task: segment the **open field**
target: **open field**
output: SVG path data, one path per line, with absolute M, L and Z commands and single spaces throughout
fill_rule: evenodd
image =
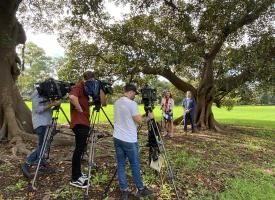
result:
M 262 128 L 275 129 L 275 106 L 234 106 L 233 110 L 229 111 L 225 108 L 220 109 L 214 106 L 213 105 L 213 110 L 216 120 L 221 123 L 225 124 L 229 124 L 241 126 L 248 126 Z M 104 109 L 111 120 L 113 121 L 113 107 L 111 104 L 104 108 Z M 179 105 L 174 108 L 174 118 L 180 117 L 182 114 L 182 109 Z M 158 120 L 161 118 L 161 111 L 158 105 L 154 110 L 155 116 Z M 68 117 L 70 117 L 69 108 L 69 103 L 63 103 L 62 106 Z M 66 123 L 65 117 L 60 113 L 59 123 Z M 99 121 L 106 122 L 105 118 L 102 113 Z M 141 113 L 144 113 L 142 105 L 140 104 L 139 109 Z M 31 103 L 27 101 L 27 105 L 31 108 Z

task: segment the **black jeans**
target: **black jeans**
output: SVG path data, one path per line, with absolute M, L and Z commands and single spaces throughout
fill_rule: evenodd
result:
M 190 121 L 191 126 L 193 133 L 195 130 L 194 115 L 190 113 L 185 113 L 184 118 L 184 131 L 187 131 L 187 127 L 188 121 L 189 119 Z
M 81 125 L 82 124 L 78 124 L 72 129 L 75 135 L 75 149 L 73 154 L 72 163 L 72 180 L 75 181 L 81 176 L 81 158 L 85 150 L 87 140 L 89 132 L 89 126 Z

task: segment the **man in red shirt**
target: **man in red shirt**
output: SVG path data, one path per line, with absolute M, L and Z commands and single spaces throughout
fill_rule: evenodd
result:
M 87 188 L 87 176 L 81 172 L 81 157 L 85 150 L 87 140 L 90 128 L 90 124 L 89 119 L 90 115 L 89 102 L 89 96 L 86 95 L 84 89 L 85 81 L 93 80 L 95 75 L 90 71 L 86 71 L 83 75 L 84 80 L 74 86 L 71 90 L 69 94 L 70 104 L 71 122 L 70 127 L 73 131 L 75 135 L 75 149 L 73 154 L 72 163 L 72 175 L 70 185 L 72 185 L 81 188 Z M 104 93 L 101 88 L 100 95 L 101 105 L 106 106 L 106 97 Z

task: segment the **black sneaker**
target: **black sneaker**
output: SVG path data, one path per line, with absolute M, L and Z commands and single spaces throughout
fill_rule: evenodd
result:
M 154 193 L 146 187 L 142 188 L 144 189 L 140 189 L 136 192 L 135 196 L 138 198 L 148 196 Z
M 129 191 L 122 191 L 120 198 L 120 200 L 128 200 Z
M 80 188 L 85 189 L 88 187 L 87 180 L 85 180 L 82 176 L 77 179 L 79 180 L 73 181 L 73 179 L 70 183 L 70 185 Z
M 24 163 L 21 168 L 24 176 L 29 179 L 33 178 L 32 177 L 31 172 L 30 174 L 30 170 L 29 172 L 31 166 L 29 164 L 25 163 Z

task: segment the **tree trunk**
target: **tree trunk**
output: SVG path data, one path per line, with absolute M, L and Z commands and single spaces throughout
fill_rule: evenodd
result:
M 222 130 L 219 125 L 214 118 L 214 115 L 212 111 L 212 107 L 216 90 L 214 84 L 214 78 L 213 69 L 212 58 L 208 59 L 206 54 L 204 67 L 202 71 L 202 78 L 199 87 L 197 91 L 196 100 L 197 100 L 196 117 L 196 121 L 195 119 L 198 128 L 203 129 L 209 129 L 221 131 Z
M 212 111 L 212 107 L 216 90 L 215 91 L 213 73 L 213 68 L 211 59 L 209 59 L 205 58 L 205 62 L 201 76 L 202 78 L 200 82 L 199 86 L 194 95 L 197 104 L 196 108 L 195 117 L 195 121 L 198 129 L 209 129 L 218 131 L 222 131 L 223 130 L 217 121 L 215 120 L 214 115 Z M 174 121 L 174 124 L 177 125 L 182 121 L 183 117 L 180 117 Z M 186 88 L 184 91 L 182 88 L 182 91 L 186 92 Z
M 26 40 L 26 36 L 21 24 L 17 20 L 15 16 L 16 12 L 21 1 L 19 0 L 2 0 L 0 3 L 0 72 L 1 70 L 0 77 L 0 138 L 6 137 L 10 139 L 14 137 L 19 135 L 23 135 L 27 132 L 32 132 L 32 128 L 31 115 L 30 111 L 25 104 L 22 98 L 16 85 L 16 79 L 20 73 L 16 60 L 17 55 L 15 49 L 18 44 L 24 44 Z

